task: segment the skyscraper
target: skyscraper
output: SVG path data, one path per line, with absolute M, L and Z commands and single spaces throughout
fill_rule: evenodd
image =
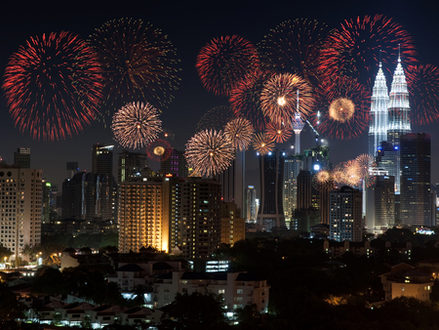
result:
M 331 191 L 330 196 L 330 221 L 329 225 L 330 233 L 330 239 L 341 242 L 344 241 L 362 241 L 362 194 L 359 190 L 346 186 L 344 186 L 339 189 Z
M 141 181 L 143 177 L 148 176 L 149 173 L 147 173 L 149 170 L 147 163 L 147 155 L 145 154 L 130 152 L 125 150 L 119 153 L 118 164 L 118 184 L 123 183 L 127 181 Z
M 278 149 L 273 150 L 266 155 L 259 157 L 260 178 L 261 196 L 261 200 L 258 217 L 258 223 L 264 230 L 271 231 L 272 227 L 285 227 L 282 196 L 283 186 L 283 174 L 284 162 L 286 154 Z
M 42 170 L 33 169 L 8 166 L 0 162 L 0 244 L 11 251 L 16 261 L 26 245 L 32 247 L 40 244 L 41 236 L 42 187 Z
M 303 209 L 308 209 L 312 207 L 312 176 L 309 170 L 301 170 L 297 177 L 297 198 L 296 209 L 302 210 Z
M 284 178 L 282 198 L 283 200 L 283 209 L 285 218 L 285 222 L 288 228 L 290 228 L 290 224 L 292 220 L 293 212 L 297 206 L 297 177 L 302 163 L 300 158 L 295 155 L 290 155 L 285 158 L 284 165 L 283 174 Z
M 368 137 L 369 149 L 368 154 L 373 157 L 375 157 L 378 149 L 382 141 L 387 141 L 388 115 L 388 110 L 389 100 L 387 84 L 382 68 L 382 64 L 380 62 L 378 72 L 374 82 L 373 91 L 371 99 L 371 106 Z
M 31 148 L 19 147 L 15 153 L 14 151 L 14 165 L 15 167 L 24 168 L 30 168 L 31 166 Z
M 111 178 L 113 178 L 113 153 L 114 145 L 106 145 L 94 144 L 92 150 L 92 173 L 106 175 Z
M 245 239 L 245 221 L 240 215 L 239 211 L 235 204 L 230 202 L 221 202 L 220 209 L 220 243 L 227 244 L 232 246 L 238 241 Z
M 256 190 L 254 186 L 250 185 L 247 188 L 246 197 L 246 201 L 247 205 L 246 210 L 246 216 L 245 221 L 255 223 L 257 218 L 257 214 L 256 195 Z
M 386 175 L 375 175 L 375 183 L 372 188 L 374 197 L 373 199 L 374 205 L 374 228 L 378 230 L 387 228 L 392 227 L 395 223 L 395 202 L 394 177 Z
M 409 95 L 405 76 L 400 57 L 398 57 L 398 63 L 394 73 L 390 92 L 388 112 L 388 119 L 389 121 L 387 131 L 387 141 L 392 144 L 397 153 L 397 163 L 400 164 L 400 139 L 402 135 L 411 132 Z M 400 185 L 401 175 L 399 170 L 395 174 L 395 179 L 396 193 L 399 194 L 400 190 Z
M 430 135 L 423 133 L 412 133 L 403 135 L 400 138 L 401 172 L 400 216 L 402 224 L 409 225 L 423 225 L 428 226 L 432 225 L 432 199 L 430 178 L 431 164 L 431 140 Z

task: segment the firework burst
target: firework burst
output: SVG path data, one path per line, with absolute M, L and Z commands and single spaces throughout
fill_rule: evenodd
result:
M 272 151 L 275 145 L 273 141 L 269 138 L 268 138 L 266 134 L 262 133 L 259 133 L 254 136 L 253 141 L 253 148 L 261 155 L 265 155 Z
M 265 133 L 267 137 L 268 138 L 273 141 L 277 143 L 282 143 L 286 141 L 291 137 L 292 133 L 292 129 L 287 126 L 270 122 L 267 126 Z
M 224 132 L 227 139 L 231 142 L 234 149 L 241 151 L 246 150 L 252 141 L 252 138 L 254 133 L 254 129 L 249 120 L 242 118 L 236 118 L 231 121 L 225 125 Z
M 330 172 L 325 170 L 320 170 L 322 171 L 317 172 L 313 177 L 312 183 L 314 188 L 319 191 L 324 190 L 332 190 L 334 187 L 334 181 Z
M 305 18 L 299 18 L 292 20 L 287 20 L 272 28 L 259 44 L 261 62 L 264 67 L 271 71 L 279 73 L 284 73 L 288 72 L 298 74 L 314 85 L 317 85 L 318 77 L 318 61 L 321 47 L 325 38 L 329 32 L 329 27 L 325 24 L 313 19 Z
M 29 132 L 34 139 L 41 140 L 59 140 L 75 135 L 92 122 L 99 113 L 98 107 L 102 97 L 102 72 L 95 53 L 89 46 L 76 35 L 66 32 L 44 34 L 40 37 L 30 37 L 10 58 L 6 68 L 3 86 L 10 112 L 15 124 L 21 132 Z
M 358 79 L 361 83 L 365 83 L 368 89 L 371 89 L 371 79 L 379 61 L 383 61 L 383 66 L 389 69 L 394 67 L 394 62 L 398 55 L 399 45 L 401 50 L 401 55 L 405 62 L 409 64 L 416 62 L 416 54 L 413 39 L 403 27 L 390 18 L 381 15 L 367 16 L 352 19 L 347 19 L 343 21 L 339 28 L 332 31 L 328 36 L 321 50 L 319 70 L 322 72 L 326 80 L 332 80 L 343 75 L 353 78 Z
M 433 65 L 428 64 L 424 65 L 407 66 L 407 76 L 410 99 L 410 105 L 414 111 L 411 111 L 412 116 L 411 121 L 419 125 L 425 125 L 430 124 L 439 120 L 439 68 Z
M 299 112 L 304 119 L 312 108 L 314 103 L 314 99 L 312 95 L 312 90 L 306 81 L 299 77 L 299 76 L 287 73 L 288 74 L 278 74 L 273 77 L 264 84 L 264 88 L 261 94 L 261 106 L 263 112 L 273 123 L 289 125 L 291 122 L 297 109 L 297 93 L 299 90 Z
M 217 95 L 223 95 L 228 96 L 237 83 L 247 74 L 251 74 L 257 70 L 259 66 L 259 58 L 255 46 L 245 39 L 236 35 L 230 36 L 223 36 L 213 39 L 201 49 L 197 58 L 196 67 L 202 83 L 205 88 Z
M 139 19 L 121 18 L 108 21 L 94 30 L 90 37 L 90 42 L 98 54 L 104 71 L 104 81 L 106 82 L 104 91 L 106 115 L 111 117 L 113 110 L 119 108 L 127 103 L 140 99 L 147 100 L 156 107 L 165 108 L 173 99 L 173 94 L 178 88 L 180 83 L 179 72 L 179 61 L 176 55 L 176 49 L 161 30 Z
M 346 139 L 358 137 L 367 129 L 369 120 L 370 98 L 370 94 L 363 86 L 353 79 L 342 77 L 334 82 L 325 82 L 317 89 L 317 105 L 312 116 L 310 116 L 312 123 L 322 135 L 338 139 Z M 320 114 L 320 117 L 316 116 L 317 110 Z
M 231 107 L 237 117 L 243 117 L 251 121 L 254 126 L 257 130 L 264 131 L 266 124 L 266 119 L 263 114 L 261 106 L 261 95 L 265 82 L 270 79 L 273 75 L 272 73 L 264 71 L 259 71 L 253 74 L 249 74 L 242 80 L 241 80 L 231 92 L 229 102 L 230 100 Z
M 197 124 L 197 131 L 206 130 L 206 129 L 223 130 L 225 125 L 229 122 L 235 118 L 235 116 L 233 112 L 229 106 L 216 106 L 209 110 L 202 116 Z
M 162 124 L 161 120 L 159 119 L 158 110 L 148 103 L 138 102 L 132 102 L 122 107 L 113 117 L 112 128 L 116 141 L 123 147 L 129 149 L 138 149 L 144 147 L 158 138 L 159 134 L 162 130 L 161 126 Z
M 223 131 L 209 130 L 203 130 L 194 135 L 187 143 L 186 146 L 185 156 L 189 167 L 192 167 L 198 175 L 208 177 L 216 175 L 221 173 L 229 167 L 234 157 L 234 149 L 232 145 L 226 137 Z
M 146 153 L 149 159 L 160 162 L 167 160 L 170 156 L 172 152 L 173 149 L 168 141 L 159 138 L 153 142 L 148 144 L 146 147 Z

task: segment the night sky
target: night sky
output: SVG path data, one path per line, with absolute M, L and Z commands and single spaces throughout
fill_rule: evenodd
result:
M 237 34 L 257 43 L 269 29 L 287 18 L 309 17 L 321 20 L 335 28 L 343 19 L 359 15 L 381 13 L 391 17 L 404 26 L 414 37 L 421 63 L 439 65 L 439 40 L 438 5 L 430 1 L 342 1 L 303 1 L 226 2 L 154 1 L 139 1 L 135 3 L 120 0 L 116 6 L 109 3 L 89 5 L 93 2 L 67 2 L 69 6 L 57 4 L 44 4 L 40 2 L 31 6 L 26 6 L 20 2 L 15 5 L 2 6 L 0 24 L 0 70 L 3 74 L 8 58 L 29 36 L 45 32 L 68 31 L 75 32 L 86 38 L 91 30 L 109 19 L 127 16 L 143 19 L 164 30 L 177 48 L 183 70 L 181 87 L 170 107 L 163 112 L 162 117 L 166 127 L 175 134 L 174 146 L 181 149 L 192 134 L 201 115 L 214 106 L 227 104 L 227 99 L 211 95 L 201 86 L 195 67 L 196 56 L 201 47 L 214 36 Z M 12 163 L 14 149 L 21 146 L 32 147 L 32 168 L 43 168 L 45 178 L 60 184 L 66 175 L 65 162 L 71 160 L 79 161 L 80 168 L 89 170 L 91 166 L 91 145 L 96 142 L 113 143 L 111 132 L 98 124 L 87 128 L 80 135 L 61 142 L 36 142 L 26 135 L 21 135 L 12 123 L 2 95 L 0 103 L 0 154 L 6 162 Z M 331 162 L 335 164 L 367 152 L 367 132 L 362 137 L 347 141 L 330 141 Z M 432 182 L 439 182 L 439 123 L 433 125 L 413 128 L 417 132 L 426 132 L 432 134 Z M 256 184 L 256 162 L 250 162 L 248 184 Z M 312 135 L 306 131 L 302 140 L 302 147 L 312 146 Z M 250 159 L 256 158 L 251 151 Z M 387 77 L 388 83 L 392 77 Z

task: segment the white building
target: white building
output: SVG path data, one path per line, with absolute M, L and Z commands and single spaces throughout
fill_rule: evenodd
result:
M 177 293 L 183 293 L 192 294 L 196 292 L 203 294 L 210 294 L 222 296 L 225 309 L 230 312 L 248 305 L 256 305 L 258 312 L 266 312 L 268 307 L 269 293 L 269 287 L 266 280 L 262 280 L 247 273 L 195 273 L 173 272 L 171 276 L 164 277 L 153 284 L 153 299 L 155 308 L 160 308 L 173 302 Z
M 10 250 L 15 258 L 20 255 L 26 245 L 33 246 L 40 244 L 41 236 L 42 187 L 42 170 L 38 170 L 26 168 L 15 168 L 0 164 L 0 244 Z

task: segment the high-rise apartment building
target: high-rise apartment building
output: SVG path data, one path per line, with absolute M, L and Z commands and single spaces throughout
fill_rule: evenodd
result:
M 143 247 L 151 247 L 163 251 L 168 251 L 169 224 L 164 217 L 164 207 L 163 184 L 160 178 L 156 179 L 152 178 L 145 181 L 139 182 L 125 182 L 121 184 L 119 188 L 118 211 L 119 237 L 119 252 L 126 253 L 131 251 L 137 252 Z
M 31 166 L 31 150 L 30 148 L 20 147 L 14 153 L 14 165 L 15 167 L 24 168 L 30 168 Z
M 300 210 L 312 208 L 312 176 L 309 170 L 301 170 L 297 177 L 297 198 L 296 209 L 300 209 Z
M 204 259 L 209 257 L 218 248 L 220 241 L 220 216 L 221 194 L 221 187 L 216 180 L 205 179 L 196 177 L 184 178 L 164 178 L 164 203 L 165 217 L 169 222 L 169 251 L 180 250 L 185 257 L 191 259 Z
M 344 241 L 362 241 L 362 195 L 361 191 L 347 186 L 344 186 L 339 189 L 331 191 L 330 196 L 330 219 L 329 223 L 330 239 L 341 242 Z
M 285 160 L 286 153 L 277 149 L 265 155 L 259 157 L 260 179 L 261 195 L 261 199 L 258 217 L 258 222 L 262 229 L 268 231 L 275 227 L 285 227 L 285 221 L 284 216 L 282 195 L 284 182 L 283 177 L 284 160 Z
M 430 181 L 431 177 L 431 139 L 429 135 L 424 133 L 413 133 L 400 136 L 401 173 L 400 215 L 402 225 L 423 225 L 428 226 L 432 225 L 432 200 L 431 185 Z
M 245 239 L 245 223 L 244 219 L 240 215 L 239 210 L 234 203 L 230 202 L 222 202 L 220 208 L 220 243 L 225 244 L 232 246 L 237 242 Z
M 2 163 L 0 166 L 0 244 L 11 251 L 16 261 L 23 250 L 25 246 L 34 246 L 40 244 L 41 236 L 42 187 L 42 171 L 28 168 L 10 167 Z

